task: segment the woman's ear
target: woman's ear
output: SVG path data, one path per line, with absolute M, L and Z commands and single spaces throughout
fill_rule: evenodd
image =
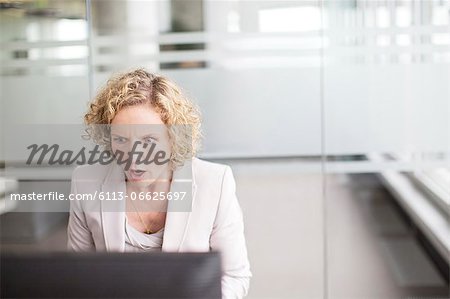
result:
M 173 162 L 172 157 L 171 158 L 169 162 L 169 166 L 172 171 L 174 171 L 179 167 L 176 165 L 177 164 Z

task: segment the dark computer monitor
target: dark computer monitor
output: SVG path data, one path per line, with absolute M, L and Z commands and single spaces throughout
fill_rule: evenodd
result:
M 167 253 L 163 252 L 149 253 L 81 253 L 60 252 L 56 253 L 22 254 L 2 253 L 0 266 L 1 276 L 1 298 L 8 298 L 209 298 L 221 298 L 221 273 L 220 256 L 218 252 L 202 253 Z

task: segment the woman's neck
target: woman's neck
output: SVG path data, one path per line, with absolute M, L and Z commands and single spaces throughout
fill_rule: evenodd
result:
M 167 207 L 167 200 L 161 200 L 161 198 L 166 198 L 167 194 L 170 190 L 172 180 L 173 172 L 171 171 L 168 175 L 158 179 L 154 181 L 147 185 L 140 182 L 126 181 L 127 200 L 133 200 L 135 206 L 137 207 L 143 212 L 147 211 L 148 212 L 162 212 L 166 211 Z M 154 198 L 157 200 L 148 200 Z
M 159 179 L 154 181 L 148 185 L 145 185 L 141 183 L 137 183 L 130 181 L 126 181 L 127 192 L 143 193 L 144 192 L 168 192 L 170 189 L 171 180 L 165 179 Z

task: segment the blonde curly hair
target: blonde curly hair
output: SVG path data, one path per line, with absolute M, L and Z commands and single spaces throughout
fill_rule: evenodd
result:
M 99 129 L 97 125 L 110 125 L 112 121 L 121 108 L 134 105 L 149 104 L 155 109 L 168 129 L 171 145 L 171 155 L 170 159 L 173 169 L 183 165 L 185 161 L 194 157 L 200 146 L 201 132 L 200 128 L 201 118 L 199 110 L 182 92 L 180 88 L 166 77 L 148 72 L 141 68 L 114 76 L 110 78 L 91 103 L 87 112 L 84 117 L 85 124 L 88 125 L 87 133 L 89 138 L 104 146 L 106 150 L 111 152 L 111 144 L 109 130 Z

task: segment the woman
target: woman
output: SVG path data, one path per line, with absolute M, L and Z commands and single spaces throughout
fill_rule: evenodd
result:
M 120 201 L 101 201 L 99 210 L 92 209 L 93 203 L 84 201 L 72 201 L 68 227 L 68 249 L 76 251 L 119 251 L 126 252 L 149 251 L 220 251 L 222 258 L 222 293 L 224 298 L 241 298 L 247 295 L 251 274 L 248 260 L 241 209 L 235 194 L 235 183 L 231 169 L 227 166 L 203 161 L 195 157 L 200 137 L 200 116 L 194 105 L 182 94 L 177 86 L 166 78 L 138 69 L 110 79 L 94 100 L 85 116 L 85 124 L 92 126 L 87 132 L 91 138 L 105 147 L 118 163 L 87 165 L 76 168 L 72 176 L 72 194 L 100 194 L 104 197 L 120 197 Z M 107 127 L 102 133 L 95 125 Z M 143 156 L 151 158 L 142 161 Z M 178 196 L 178 201 L 172 200 Z

